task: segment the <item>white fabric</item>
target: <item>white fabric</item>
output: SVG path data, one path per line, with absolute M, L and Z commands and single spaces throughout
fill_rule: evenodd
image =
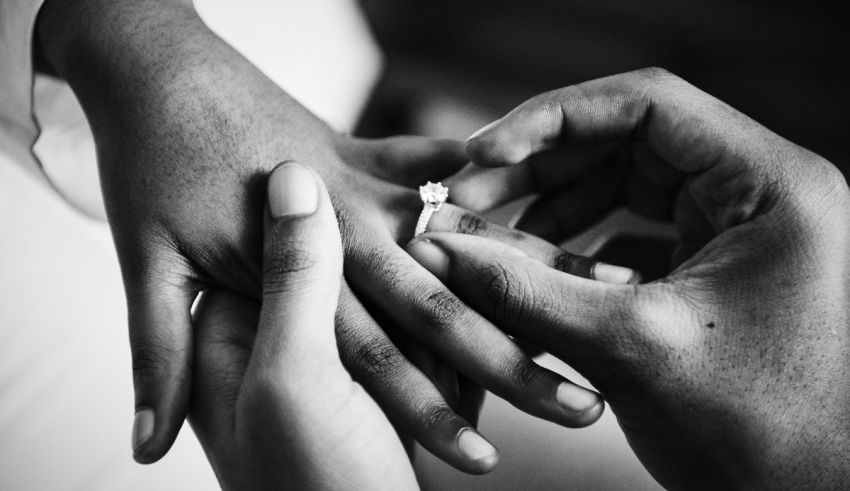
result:
M 33 82 L 32 57 L 32 38 L 36 15 L 44 0 L 0 0 L 0 148 L 31 170 L 36 171 L 37 164 L 30 150 L 38 134 L 32 114 L 32 90 Z

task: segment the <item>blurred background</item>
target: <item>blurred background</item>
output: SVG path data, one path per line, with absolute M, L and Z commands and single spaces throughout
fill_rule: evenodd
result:
M 842 2 L 819 0 L 805 2 L 789 0 L 523 0 L 359 0 L 386 58 L 386 69 L 357 131 L 367 136 L 410 131 L 456 136 L 498 117 L 533 94 L 582 81 L 649 66 L 663 67 L 732 105 L 783 136 L 847 168 L 848 158 L 844 141 L 850 133 L 850 120 L 846 117 L 850 102 L 846 77 L 850 60 L 850 36 Z
M 846 88 L 850 43 L 842 2 L 773 0 L 652 0 L 644 2 L 605 0 L 265 0 L 196 0 L 197 9 L 212 28 L 299 100 L 338 129 L 370 138 L 405 133 L 464 138 L 534 94 L 590 79 L 648 66 L 664 67 L 741 110 L 779 134 L 826 157 L 847 171 L 850 97 Z M 159 464 L 142 468 L 130 460 L 129 436 L 132 413 L 131 375 L 121 280 L 99 198 L 93 146 L 84 118 L 65 85 L 42 77 L 36 83 L 36 113 L 43 132 L 35 150 L 53 187 L 23 171 L 0 149 L 0 354 L 0 489 L 209 489 L 216 483 L 188 426 L 173 451 Z M 610 411 L 593 427 L 574 431 L 528 417 L 492 395 L 485 404 L 480 430 L 502 450 L 502 465 L 488 476 L 465 476 L 420 450 L 416 458 L 417 471 L 424 488 L 433 490 L 584 489 L 654 489 L 658 487 L 633 456 Z M 575 252 L 595 252 L 607 261 L 639 268 L 649 279 L 665 272 L 657 267 L 669 252 L 669 230 L 619 212 L 598 230 L 567 243 Z M 584 383 L 571 369 L 545 355 L 540 362 Z

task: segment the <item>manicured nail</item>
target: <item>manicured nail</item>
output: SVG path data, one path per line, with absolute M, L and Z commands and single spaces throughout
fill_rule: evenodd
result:
M 592 268 L 592 277 L 597 280 L 610 283 L 621 284 L 635 284 L 639 283 L 641 278 L 638 272 L 629 268 L 607 264 L 602 262 L 596 262 Z
M 150 439 L 154 433 L 155 425 L 155 414 L 152 408 L 140 408 L 135 413 L 132 431 L 132 448 L 135 451 Z
M 279 164 L 269 176 L 268 189 L 268 197 L 270 213 L 272 218 L 295 217 L 310 215 L 318 209 L 319 189 L 315 175 L 301 164 L 294 162 Z
M 415 242 L 408 248 L 408 252 L 411 256 L 440 280 L 445 281 L 448 277 L 449 261 L 449 257 L 443 250 L 428 239 L 424 239 Z
M 492 128 L 502 120 L 498 119 L 486 125 L 478 130 L 468 137 L 467 142 L 480 136 L 484 133 Z
M 480 435 L 478 432 L 471 428 L 466 428 L 460 431 L 457 442 L 459 452 L 468 460 L 485 463 L 489 463 L 493 461 L 497 458 L 497 452 L 496 448 Z
M 572 412 L 580 413 L 586 411 L 599 404 L 600 400 L 599 396 L 593 392 L 573 384 L 566 382 L 562 382 L 558 388 L 556 394 L 556 399 L 561 406 Z

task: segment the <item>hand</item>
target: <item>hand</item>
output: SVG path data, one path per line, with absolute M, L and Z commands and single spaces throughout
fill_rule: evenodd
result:
M 253 300 L 223 290 L 204 293 L 196 314 L 196 360 L 190 421 L 224 489 L 417 489 L 416 479 L 397 434 L 377 405 L 344 369 L 337 352 L 333 324 L 342 275 L 342 250 L 331 202 L 322 181 L 303 165 L 292 163 L 279 166 L 269 177 L 263 268 L 263 290 L 261 306 Z
M 606 397 L 637 456 L 664 487 L 843 488 L 850 482 L 850 423 L 848 296 L 850 287 L 850 194 L 841 173 L 826 160 L 777 136 L 731 108 L 664 71 L 648 70 L 602 79 L 548 93 L 529 100 L 469 143 L 475 161 L 495 165 L 533 161 L 547 152 L 569 152 L 573 147 L 618 145 L 626 151 L 627 186 L 640 187 L 655 176 L 682 176 L 672 213 L 680 227 L 683 263 L 665 279 L 644 285 L 622 286 L 584 280 L 549 269 L 513 247 L 485 239 L 453 234 L 425 234 L 408 248 L 465 301 L 510 334 L 536 343 L 575 367 Z M 582 164 L 550 162 L 547 173 L 592 173 Z
M 353 377 L 367 389 L 401 431 L 416 438 L 427 449 L 461 469 L 481 473 L 493 468 L 495 449 L 472 456 L 458 446 L 459 434 L 473 432 L 481 393 L 460 390 L 476 383 L 531 413 L 571 427 L 589 424 L 599 417 L 603 405 L 595 393 L 575 387 L 560 376 L 538 366 L 492 324 L 465 305 L 397 245 L 410 239 L 421 205 L 416 191 L 384 180 L 448 174 L 466 161 L 461 148 L 451 142 L 399 139 L 373 143 L 339 137 L 206 28 L 188 3 L 159 0 L 84 0 L 69 3 L 52 0 L 43 5 L 38 26 L 40 43 L 53 70 L 68 81 L 85 109 L 96 140 L 103 191 L 127 292 L 137 411 L 134 432 L 134 458 L 143 463 L 156 461 L 167 451 L 182 424 L 189 402 L 193 356 L 189 308 L 199 290 L 215 287 L 259 299 L 262 232 L 263 183 L 273 164 L 282 160 L 310 161 L 327 184 L 342 231 L 345 273 L 337 315 L 337 332 L 341 358 Z M 447 206 L 432 221 L 432 229 L 486 231 L 573 271 L 588 274 L 592 261 L 567 255 L 544 241 L 493 226 L 458 208 Z

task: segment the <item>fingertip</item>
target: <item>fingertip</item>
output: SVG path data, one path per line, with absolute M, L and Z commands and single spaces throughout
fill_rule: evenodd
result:
M 564 410 L 570 421 L 569 427 L 585 427 L 597 421 L 601 416 L 604 411 L 604 401 L 598 393 L 584 388 L 567 381 L 560 383 L 556 391 L 556 399 L 558 403 Z
M 497 466 L 499 459 L 499 454 L 497 449 L 474 428 L 468 427 L 463 429 L 458 433 L 457 442 L 458 453 L 463 457 L 466 464 L 465 466 L 470 473 L 483 474 L 491 471 Z
M 149 442 L 154 435 L 156 419 L 154 410 L 149 407 L 139 407 L 135 412 L 132 430 L 131 443 L 134 459 L 138 462 L 143 464 L 150 463 L 158 459 L 158 458 L 146 451 L 145 444 Z
M 608 264 L 603 262 L 597 262 L 592 267 L 590 274 L 591 278 L 596 280 L 614 284 L 633 285 L 639 284 L 642 278 L 639 272 L 630 268 Z
M 320 188 L 317 176 L 305 166 L 297 162 L 290 161 L 278 164 L 269 175 L 268 184 L 268 207 L 271 218 L 275 219 L 292 218 L 308 216 L 314 214 L 318 209 L 320 194 Z
M 172 410 L 174 414 L 167 414 L 168 409 L 164 404 L 160 404 L 158 410 L 150 406 L 140 406 L 135 410 L 131 434 L 131 447 L 134 460 L 141 464 L 150 464 L 158 461 L 167 454 L 175 441 L 188 411 L 188 397 L 182 397 L 182 392 L 176 396 L 175 406 Z M 181 388 L 180 390 L 188 393 L 192 388 Z
M 472 161 L 476 164 L 487 167 L 498 167 L 517 164 L 525 160 L 532 153 L 533 148 L 522 133 L 512 130 L 510 126 L 511 121 L 504 118 L 491 123 L 472 135 L 466 142 L 466 151 Z
M 501 120 L 501 118 L 489 123 L 474 132 L 467 138 L 467 142 L 477 139 L 489 133 L 489 131 L 497 125 Z
M 466 150 L 471 161 L 480 166 L 489 167 L 498 167 L 515 164 L 521 161 L 525 158 L 521 151 L 514 148 L 510 145 L 506 145 L 498 138 L 494 135 L 488 133 L 470 140 L 466 144 Z

